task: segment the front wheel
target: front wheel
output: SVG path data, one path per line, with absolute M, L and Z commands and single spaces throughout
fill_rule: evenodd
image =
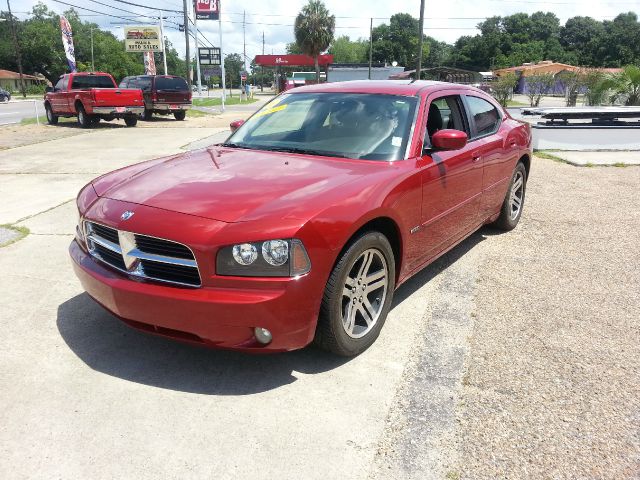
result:
M 52 108 L 48 103 L 45 107 L 46 114 L 47 120 L 50 125 L 56 125 L 58 122 L 58 116 L 53 113 Z
M 124 117 L 124 120 L 127 127 L 132 127 L 136 126 L 137 122 L 137 117 L 134 115 L 128 115 Z
M 386 237 L 378 232 L 367 232 L 352 242 L 340 258 L 334 268 L 327 283 L 323 297 L 314 342 L 323 349 L 342 356 L 354 356 L 361 353 L 374 343 L 382 328 L 391 306 L 395 284 L 395 263 L 392 249 Z
M 499 217 L 492 225 L 495 227 L 505 231 L 510 231 L 516 227 L 521 217 L 525 199 L 527 175 L 526 168 L 522 162 L 518 162 L 513 174 L 504 200 L 501 209 Z
M 173 114 L 176 120 L 180 121 L 184 120 L 186 115 L 186 111 L 182 110 L 183 111 L 177 111 Z

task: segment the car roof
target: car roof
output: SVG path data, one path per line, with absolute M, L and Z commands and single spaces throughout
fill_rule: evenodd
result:
M 464 85 L 444 82 L 420 80 L 416 81 L 408 80 L 356 80 L 353 81 L 326 83 L 297 87 L 286 92 L 289 93 L 364 93 L 388 94 L 403 95 L 415 95 L 422 91 L 427 92 L 455 88 L 467 89 L 471 91 L 476 91 L 477 89 Z

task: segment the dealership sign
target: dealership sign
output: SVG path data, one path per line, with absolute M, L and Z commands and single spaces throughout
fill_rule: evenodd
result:
M 159 52 L 163 50 L 163 43 L 161 39 L 160 28 L 156 26 L 142 25 L 144 26 L 128 26 L 124 27 L 125 43 L 125 50 L 128 52 L 143 52 L 147 51 L 152 52 Z
M 194 0 L 194 8 L 196 19 L 201 20 L 219 20 L 219 16 L 220 12 L 219 10 L 220 4 L 220 0 Z

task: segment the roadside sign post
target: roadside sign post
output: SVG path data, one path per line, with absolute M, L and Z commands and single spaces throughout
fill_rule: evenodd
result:
M 167 69 L 166 52 L 164 47 L 165 39 L 164 34 L 164 30 L 163 15 L 161 11 L 159 12 L 160 22 L 160 29 L 161 39 L 163 47 L 162 56 L 163 54 L 163 60 L 164 74 L 168 76 Z
M 202 91 L 201 80 L 201 68 L 200 59 L 199 53 L 196 57 L 196 62 L 197 84 L 197 88 L 198 96 L 201 96 Z M 198 34 L 197 19 L 197 15 L 194 11 L 194 32 L 196 52 L 199 52 L 199 43 Z
M 225 112 L 225 104 L 226 88 L 223 47 L 222 30 L 222 24 L 220 0 L 194 0 L 194 19 L 201 20 L 219 20 L 219 44 L 220 55 L 219 55 L 222 72 L 222 83 L 221 110 Z M 198 55 L 198 61 L 201 61 L 200 55 Z

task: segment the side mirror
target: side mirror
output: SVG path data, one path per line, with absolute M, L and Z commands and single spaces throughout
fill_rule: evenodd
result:
M 45 93 L 55 92 L 54 91 L 54 87 L 48 86 L 45 89 Z
M 245 120 L 236 120 L 230 123 L 230 129 L 232 133 L 234 132 L 241 126 L 245 123 Z
M 458 150 L 463 148 L 467 145 L 468 138 L 467 134 L 459 130 L 449 129 L 444 129 L 436 132 L 431 138 L 432 148 L 439 150 Z

